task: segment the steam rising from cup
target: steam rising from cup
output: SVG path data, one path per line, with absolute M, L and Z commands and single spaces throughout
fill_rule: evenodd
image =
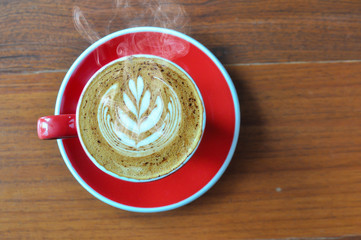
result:
M 74 25 L 77 31 L 81 34 L 84 39 L 91 43 L 93 43 L 98 40 L 100 39 L 100 37 L 98 33 L 92 29 L 90 25 L 86 19 L 83 13 L 78 6 L 75 6 L 73 9 L 73 15 Z
M 104 28 L 104 34 L 101 34 L 92 27 L 93 25 L 85 16 L 93 11 L 82 11 L 78 5 L 73 8 L 73 17 L 74 25 L 76 29 L 87 42 L 93 43 L 101 38 L 101 35 L 106 35 L 125 28 L 141 26 L 153 26 L 173 29 L 184 33 L 189 34 L 188 24 L 189 18 L 183 6 L 171 0 L 164 1 L 156 0 L 114 0 L 112 9 L 92 10 L 109 17 L 106 24 L 101 28 Z M 120 43 L 116 48 L 116 52 L 119 57 L 125 56 L 136 53 L 142 54 L 144 49 L 150 49 L 153 54 L 172 60 L 183 56 L 187 54 L 189 50 L 189 44 L 183 41 L 179 41 L 174 37 L 167 34 L 162 34 L 159 38 L 155 38 L 150 34 L 146 34 L 140 39 L 133 38 Z M 102 64 L 102 53 L 97 53 L 97 57 L 96 61 L 100 67 Z M 134 48 L 129 50 L 130 43 Z

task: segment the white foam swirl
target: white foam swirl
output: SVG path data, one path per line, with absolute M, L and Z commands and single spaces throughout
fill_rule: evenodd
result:
M 110 146 L 122 154 L 129 156 L 146 156 L 158 151 L 174 138 L 178 130 L 181 119 L 181 106 L 177 95 L 170 85 L 162 79 L 154 76 L 151 81 L 159 81 L 159 86 L 167 91 L 167 96 L 159 89 L 145 89 L 145 85 L 142 76 L 138 76 L 137 81 L 130 79 L 127 85 L 129 89 L 128 94 L 124 91 L 120 92 L 119 83 L 112 84 L 102 97 L 98 109 L 98 115 L 97 117 L 100 131 Z M 123 97 L 116 98 L 119 93 Z

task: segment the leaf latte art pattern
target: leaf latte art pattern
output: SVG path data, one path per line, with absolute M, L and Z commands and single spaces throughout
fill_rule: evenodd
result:
M 178 97 L 170 85 L 160 78 L 154 76 L 151 81 L 158 81 L 160 87 L 156 89 L 148 89 L 141 75 L 136 80 L 130 79 L 125 86 L 126 90 L 120 91 L 120 83 L 116 83 L 109 87 L 101 99 L 98 110 L 98 122 L 100 131 L 107 142 L 117 151 L 128 156 L 144 156 L 149 155 L 159 150 L 175 137 L 181 118 L 181 106 Z

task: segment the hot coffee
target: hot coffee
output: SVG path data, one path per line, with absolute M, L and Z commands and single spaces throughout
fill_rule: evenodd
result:
M 82 94 L 78 108 L 78 130 L 80 139 L 85 148 L 97 163 L 109 171 L 119 176 L 134 179 L 143 180 L 155 178 L 168 174 L 179 167 L 197 147 L 201 138 L 204 127 L 205 111 L 199 91 L 188 75 L 182 70 L 167 60 L 157 57 L 136 55 L 112 62 L 97 72 L 89 82 Z

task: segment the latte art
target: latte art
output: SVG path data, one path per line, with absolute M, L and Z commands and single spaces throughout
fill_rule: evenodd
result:
M 89 81 L 80 98 L 77 110 L 77 125 L 80 141 L 89 157 L 99 168 L 113 176 L 123 178 L 135 180 L 144 180 L 155 179 L 168 174 L 182 166 L 193 153 L 199 144 L 203 132 L 205 121 L 205 113 L 203 103 L 198 90 L 188 74 L 169 61 L 158 57 L 147 55 L 136 55 L 116 60 L 103 67 Z
M 136 82 L 132 79 L 129 80 L 127 86 L 131 93 L 130 97 L 126 92 L 119 92 L 120 84 L 116 83 L 109 88 L 101 99 L 98 110 L 98 120 L 100 132 L 109 144 L 117 151 L 122 154 L 129 156 L 144 156 L 149 155 L 155 152 L 174 137 L 177 132 L 181 118 L 181 106 L 178 98 L 172 87 L 159 77 L 152 77 L 152 81 L 160 81 L 163 89 L 167 89 L 168 95 L 163 97 L 162 92 L 149 89 L 144 89 L 144 81 L 142 76 L 138 76 Z M 122 97 L 116 95 L 119 93 Z

